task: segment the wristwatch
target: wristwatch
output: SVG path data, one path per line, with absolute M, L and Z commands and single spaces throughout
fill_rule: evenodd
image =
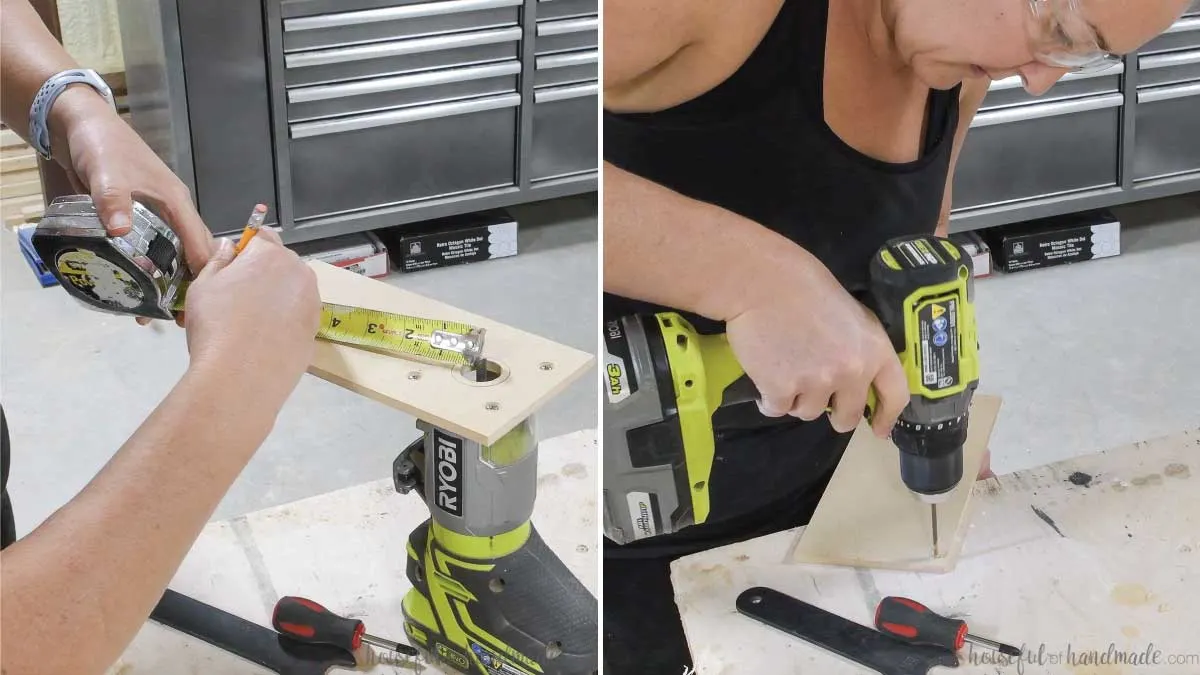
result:
M 52 75 L 41 87 L 35 97 L 30 110 L 30 137 L 34 147 L 40 155 L 46 159 L 51 159 L 50 136 L 48 125 L 48 115 L 57 97 L 71 84 L 86 84 L 94 88 L 115 109 L 115 101 L 110 89 L 101 76 L 93 69 L 71 69 Z

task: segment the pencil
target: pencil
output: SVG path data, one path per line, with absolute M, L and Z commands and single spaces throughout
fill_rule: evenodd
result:
M 260 203 L 255 206 L 239 239 L 235 246 L 235 256 L 240 254 L 258 232 L 262 226 L 267 212 L 267 206 Z

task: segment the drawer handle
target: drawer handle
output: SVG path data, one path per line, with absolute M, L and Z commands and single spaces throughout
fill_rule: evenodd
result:
M 327 65 L 396 56 L 425 53 L 443 50 L 518 41 L 522 36 L 522 28 L 512 27 L 469 33 L 400 40 L 373 44 L 325 49 L 295 53 L 285 54 L 285 67 L 289 69 Z
M 291 139 L 300 139 L 330 134 L 363 130 L 406 123 L 428 120 L 519 106 L 521 99 L 520 95 L 515 93 L 487 98 L 430 105 L 336 119 L 290 124 Z
M 1024 105 L 978 113 L 970 125 L 971 128 L 1025 121 L 1055 116 L 1119 107 L 1124 104 L 1124 95 L 1114 94 L 1030 105 Z
M 537 36 L 548 36 L 590 31 L 594 31 L 598 30 L 598 19 L 594 17 L 540 22 L 537 25 Z
M 592 51 L 571 52 L 551 55 L 537 56 L 535 60 L 535 70 L 541 70 L 581 65 L 594 64 L 598 63 L 598 50 L 590 50 Z
M 1169 34 L 1195 31 L 1200 30 L 1200 16 L 1178 20 L 1167 29 L 1163 34 Z
M 1065 82 L 1118 76 L 1124 73 L 1125 68 L 1123 62 L 1099 72 L 1070 72 L 1061 77 L 1060 82 Z M 989 86 L 989 91 L 1009 90 L 1022 88 L 1023 84 L 1019 75 L 1015 75 L 992 81 Z
M 285 19 L 284 24 L 284 32 L 290 32 L 340 27 L 387 21 L 392 21 L 499 8 L 520 6 L 524 0 L 445 0 L 436 2 L 396 6 L 368 10 L 354 11 Z
M 287 90 L 288 103 L 302 103 L 409 89 L 519 74 L 521 70 L 521 64 L 517 60 L 493 64 L 456 68 L 328 85 L 303 87 Z
M 1137 98 L 1138 103 L 1151 103 L 1161 101 L 1170 100 L 1194 96 L 1200 96 L 1200 81 L 1187 84 L 1167 87 L 1155 88 L 1139 91 Z
M 593 82 L 583 84 L 543 89 L 535 91 L 535 95 L 534 99 L 535 103 L 541 103 L 565 100 L 589 96 L 593 96 L 598 94 L 598 83 Z
M 1147 70 L 1168 67 L 1200 64 L 1200 50 L 1187 51 L 1139 57 L 1139 70 Z

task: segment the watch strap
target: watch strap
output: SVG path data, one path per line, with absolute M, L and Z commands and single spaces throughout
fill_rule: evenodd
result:
M 94 69 L 69 69 L 53 75 L 44 83 L 35 96 L 30 111 L 30 139 L 36 151 L 46 159 L 51 159 L 50 136 L 48 124 L 48 115 L 55 101 L 67 87 L 73 84 L 87 84 L 101 94 L 109 104 L 115 108 L 115 101 L 110 89 L 103 79 Z

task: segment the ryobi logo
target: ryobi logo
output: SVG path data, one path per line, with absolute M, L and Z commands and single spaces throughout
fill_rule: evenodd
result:
M 436 478 L 436 504 L 451 515 L 462 517 L 461 493 L 462 479 L 462 440 L 435 430 L 434 435 L 436 458 L 435 466 Z

